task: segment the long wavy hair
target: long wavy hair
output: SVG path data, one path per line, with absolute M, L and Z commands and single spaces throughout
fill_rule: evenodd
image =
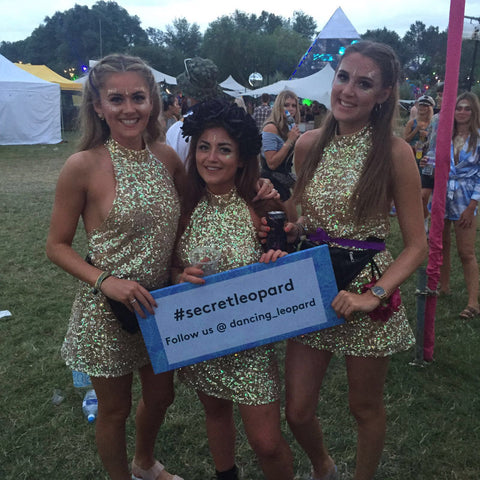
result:
M 221 99 L 211 99 L 196 105 L 191 114 L 185 117 L 182 128 L 184 136 L 190 137 L 190 146 L 186 161 L 188 191 L 185 200 L 185 216 L 188 217 L 200 200 L 205 194 L 207 190 L 205 182 L 198 172 L 196 161 L 196 151 L 199 138 L 207 129 L 220 127 L 224 129 L 237 144 L 239 148 L 239 161 L 243 165 L 237 169 L 235 177 L 235 186 L 240 196 L 262 216 L 265 212 L 261 202 L 251 202 L 256 194 L 256 185 L 260 175 L 259 170 L 259 155 L 261 147 L 261 138 L 253 118 L 242 108 L 231 102 Z
M 476 147 L 479 137 L 478 131 L 480 128 L 480 103 L 478 97 L 474 93 L 470 92 L 464 92 L 458 96 L 456 102 L 456 107 L 462 100 L 466 100 L 469 104 L 471 108 L 471 116 L 469 126 L 469 135 L 468 151 L 473 151 Z M 454 139 L 458 133 L 457 121 L 454 121 L 454 126 L 452 134 L 452 139 Z
M 285 109 L 284 105 L 287 99 L 291 98 L 297 102 L 297 110 L 294 119 L 297 124 L 300 122 L 300 109 L 299 100 L 297 96 L 293 91 L 289 90 L 282 90 L 278 95 L 275 100 L 272 110 L 269 116 L 266 120 L 264 124 L 265 126 L 268 123 L 273 123 L 276 127 L 278 129 L 279 133 L 283 140 L 286 140 L 288 135 L 289 130 L 287 120 L 285 113 Z
M 370 113 L 369 121 L 372 128 L 372 146 L 364 163 L 363 170 L 351 196 L 350 205 L 357 224 L 376 215 L 388 213 L 392 198 L 392 173 L 393 169 L 392 154 L 392 144 L 394 123 L 397 119 L 398 107 L 398 82 L 400 71 L 400 64 L 394 51 L 389 46 L 379 43 L 367 41 L 360 41 L 346 48 L 343 59 L 352 54 L 357 53 L 369 58 L 377 65 L 381 73 L 382 87 L 391 89 L 389 97 L 381 104 L 377 104 Z M 294 192 L 294 199 L 299 200 L 307 184 L 311 179 L 319 163 L 322 159 L 325 147 L 331 142 L 337 132 L 338 123 L 330 111 L 322 127 L 322 132 L 308 154 L 302 168 L 299 172 Z M 337 72 L 341 65 L 340 61 Z
M 157 85 L 150 69 L 141 58 L 120 54 L 113 54 L 105 57 L 101 60 L 90 70 L 87 80 L 84 85 L 79 117 L 79 126 L 82 133 L 79 143 L 78 150 L 87 150 L 103 144 L 110 136 L 110 129 L 105 121 L 101 120 L 95 112 L 94 105 L 100 101 L 100 91 L 104 86 L 109 75 L 115 73 L 134 72 L 139 74 L 146 82 L 152 103 L 152 111 L 144 135 L 144 143 L 150 143 L 158 139 L 161 134 L 161 128 L 158 118 L 161 111 L 161 104 Z

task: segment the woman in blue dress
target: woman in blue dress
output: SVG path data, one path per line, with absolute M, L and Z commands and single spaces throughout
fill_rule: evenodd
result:
M 457 97 L 454 119 L 454 126 L 452 138 L 450 170 L 447 188 L 447 194 L 445 216 L 445 224 L 443 234 L 443 263 L 440 276 L 441 292 L 450 293 L 450 269 L 451 225 L 454 225 L 457 249 L 462 265 L 468 296 L 467 306 L 460 313 L 461 318 L 470 319 L 479 315 L 480 311 L 478 302 L 479 278 L 478 265 L 475 252 L 477 204 L 480 198 L 480 103 L 476 95 L 470 92 L 466 92 Z

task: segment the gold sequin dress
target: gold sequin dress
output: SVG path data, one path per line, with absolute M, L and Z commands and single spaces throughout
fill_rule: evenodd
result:
M 223 195 L 215 195 L 208 193 L 199 203 L 193 212 L 189 223 L 178 244 L 178 255 L 184 266 L 190 264 L 189 253 L 198 246 L 216 246 L 222 252 L 217 271 L 224 271 L 257 262 L 262 252 L 247 204 L 239 196 L 235 188 L 230 193 Z M 279 379 L 274 345 L 266 345 L 181 368 L 179 372 L 179 379 L 189 386 L 208 395 L 248 405 L 258 405 L 270 403 L 279 398 Z
M 116 182 L 116 194 L 111 210 L 102 224 L 88 235 L 88 249 L 93 265 L 118 277 L 137 281 L 148 290 L 165 286 L 169 280 L 170 263 L 180 212 L 180 202 L 172 177 L 163 164 L 147 149 L 140 151 L 129 150 L 110 139 L 105 145 L 111 156 Z M 62 348 L 62 356 L 71 368 L 93 376 L 112 377 L 125 375 L 149 363 L 149 359 L 141 332 L 131 334 L 122 329 L 111 311 L 104 295 L 100 291 L 97 295 L 91 294 L 91 285 L 80 282 L 73 305 L 67 333 Z
M 372 138 L 371 128 L 367 126 L 359 132 L 344 136 L 336 136 L 329 145 L 325 148 L 323 158 L 319 163 L 313 177 L 306 187 L 301 200 L 302 212 L 305 216 L 307 231 L 314 233 L 319 226 L 332 238 L 341 238 L 357 240 L 366 240 L 369 236 L 385 239 L 390 229 L 388 216 L 378 216 L 359 225 L 355 224 L 349 204 L 350 197 L 362 170 L 364 161 L 371 146 Z M 357 313 L 352 321 L 347 321 L 343 324 L 296 338 L 296 340 L 317 349 L 340 353 L 345 355 L 381 357 L 407 349 L 414 344 L 413 334 L 406 317 L 404 306 L 399 309 L 387 322 L 374 321 L 366 314 Z M 361 293 L 361 286 L 371 281 L 371 266 L 367 266 L 355 280 L 348 287 L 349 291 Z M 382 273 L 393 260 L 391 254 L 386 250 L 376 254 L 375 261 Z

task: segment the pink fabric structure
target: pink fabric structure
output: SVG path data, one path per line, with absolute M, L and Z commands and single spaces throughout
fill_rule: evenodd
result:
M 431 226 L 429 236 L 429 256 L 427 270 L 427 286 L 430 291 L 436 291 L 440 274 L 440 267 L 442 263 L 442 236 L 443 232 L 447 185 L 450 167 L 451 141 L 459 73 L 465 5 L 465 0 L 451 0 L 448 33 L 445 80 L 442 105 L 439 120 L 436 149 L 435 184 L 433 195 L 431 217 Z M 432 361 L 435 341 L 435 317 L 437 297 L 429 294 L 426 299 L 425 311 L 424 336 L 423 352 L 425 361 Z

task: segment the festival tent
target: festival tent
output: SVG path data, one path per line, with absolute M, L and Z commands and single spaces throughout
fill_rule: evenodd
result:
M 63 77 L 55 72 L 45 65 L 36 65 L 19 63 L 15 63 L 16 66 L 44 80 L 54 83 L 58 83 L 62 91 L 82 91 L 82 85 L 70 80 Z
M 55 144 L 61 142 L 60 89 L 59 85 L 41 79 L 19 68 L 2 55 L 0 53 L 0 145 L 47 144 Z
M 250 91 L 250 95 L 257 97 L 265 93 L 272 95 L 278 95 L 282 90 L 287 89 L 292 90 L 299 98 L 306 98 L 311 100 L 315 100 L 324 105 L 329 109 L 330 107 L 330 97 L 331 87 L 334 76 L 334 71 L 328 63 L 323 69 L 307 77 L 290 80 L 283 80 L 267 86 Z
M 248 94 L 251 90 L 238 83 L 230 74 L 229 77 L 218 85 L 224 90 L 228 90 L 227 91 L 226 93 L 230 93 L 229 91 L 235 92 L 235 94 L 242 95 Z
M 303 56 L 290 78 L 310 76 L 313 73 L 324 67 L 324 65 L 329 64 L 335 69 L 345 47 L 354 42 L 360 40 L 360 36 L 341 8 L 338 7 L 313 42 L 307 51 Z

